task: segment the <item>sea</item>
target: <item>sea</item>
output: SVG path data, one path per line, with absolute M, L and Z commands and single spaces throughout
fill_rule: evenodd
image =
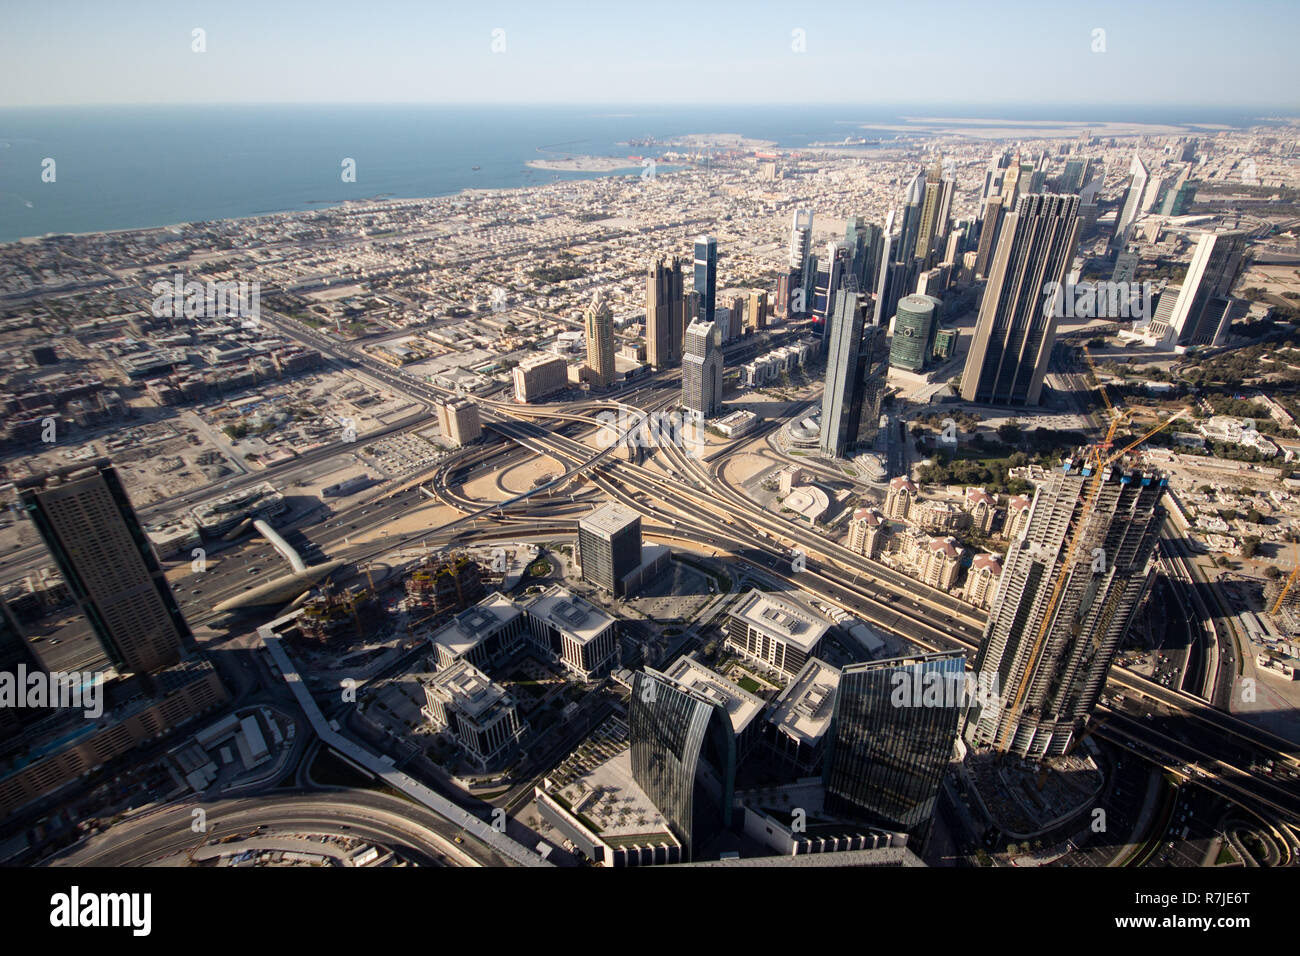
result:
M 862 124 L 902 124 L 910 117 L 945 117 L 956 127 L 966 118 L 1084 122 L 1119 122 L 1243 128 L 1264 121 L 1246 110 L 1155 107 L 954 106 L 594 107 L 359 105 L 201 105 L 28 108 L 0 108 L 0 243 L 49 234 L 100 232 L 324 208 L 349 200 L 434 197 L 471 189 L 515 188 L 612 173 L 543 171 L 526 166 L 528 161 L 582 155 L 618 157 L 656 156 L 656 148 L 626 145 L 632 140 L 665 140 L 690 134 L 733 133 L 792 149 L 854 137 L 884 137 L 884 143 L 861 146 L 865 152 L 888 143 L 893 134 L 861 129 Z M 356 182 L 343 182 L 344 160 L 354 160 Z M 640 161 L 629 158 L 628 167 L 611 174 L 639 173 Z

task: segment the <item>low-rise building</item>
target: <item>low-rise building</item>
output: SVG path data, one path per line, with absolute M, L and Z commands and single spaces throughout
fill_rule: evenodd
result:
M 784 596 L 751 589 L 732 609 L 728 616 L 726 642 L 728 646 L 753 659 L 769 665 L 790 676 L 797 674 L 809 658 L 816 655 L 830 625 L 803 605 Z
M 461 659 L 424 681 L 426 704 L 423 712 L 436 727 L 443 731 L 459 746 L 466 757 L 483 770 L 500 762 L 514 751 L 527 726 L 519 719 L 514 699 L 505 689 L 490 680 L 467 660 Z
M 531 599 L 525 606 L 532 640 L 572 674 L 583 681 L 590 681 L 608 672 L 615 662 L 617 643 L 617 621 L 588 602 L 558 585 L 554 585 L 542 594 Z

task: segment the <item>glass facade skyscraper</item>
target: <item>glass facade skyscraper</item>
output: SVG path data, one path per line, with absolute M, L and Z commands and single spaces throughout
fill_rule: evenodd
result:
M 692 317 L 708 322 L 713 322 L 715 317 L 717 282 L 717 239 L 711 236 L 701 236 L 696 239 L 694 247 L 694 291 L 699 294 L 698 314 Z
M 684 844 L 687 859 L 730 823 L 736 764 L 735 736 L 724 705 L 660 672 L 648 668 L 634 674 L 631 697 L 628 704 L 631 765 L 634 780 L 663 815 L 674 835 Z
M 933 814 L 942 777 L 951 758 L 961 716 L 967 705 L 964 651 L 951 651 L 850 665 L 843 670 L 835 702 L 824 774 L 827 811 L 923 837 Z

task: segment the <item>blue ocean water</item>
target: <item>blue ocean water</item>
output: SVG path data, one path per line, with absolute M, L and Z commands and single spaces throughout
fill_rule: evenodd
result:
M 903 116 L 984 117 L 1019 119 L 1221 124 L 1238 127 L 1256 122 L 1246 111 L 1142 108 L 896 106 L 892 107 L 605 107 L 287 106 L 182 106 L 0 109 L 0 242 L 50 233 L 87 232 L 149 227 L 323 207 L 349 199 L 431 197 L 471 188 L 510 188 L 599 174 L 547 172 L 526 167 L 527 160 L 576 154 L 610 156 L 653 155 L 653 150 L 619 144 L 648 136 L 661 140 L 692 133 L 737 133 L 790 148 L 864 134 L 857 124 L 897 122 Z M 341 164 L 346 157 L 356 161 L 356 183 L 342 183 Z M 42 181 L 42 162 L 53 158 L 55 182 Z

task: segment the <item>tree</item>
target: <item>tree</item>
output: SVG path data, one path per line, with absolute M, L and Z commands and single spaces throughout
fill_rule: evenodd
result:
M 1249 535 L 1243 538 L 1240 547 L 1240 553 L 1242 557 L 1248 559 L 1253 558 L 1256 554 L 1260 540 L 1259 536 Z
M 1274 580 L 1281 576 L 1281 571 L 1274 565 L 1270 565 L 1262 572 L 1267 579 Z

